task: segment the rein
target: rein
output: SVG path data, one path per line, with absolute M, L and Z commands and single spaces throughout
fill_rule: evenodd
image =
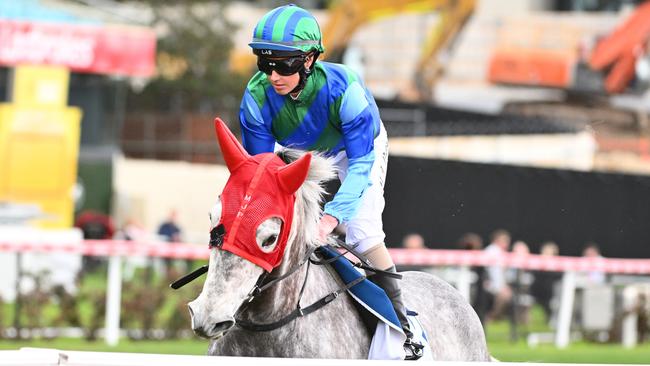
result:
M 402 276 L 398 274 L 381 270 L 374 268 L 364 256 L 354 250 L 354 247 L 346 244 L 339 239 L 335 239 L 338 245 L 342 247 L 345 251 L 329 259 L 323 260 L 312 259 L 311 256 L 319 247 L 311 247 L 307 252 L 301 263 L 291 269 L 281 276 L 277 277 L 266 283 L 264 282 L 268 273 L 263 274 L 258 280 L 258 282 L 250 293 L 248 298 L 238 310 L 235 315 L 235 325 L 246 330 L 256 332 L 262 332 L 274 330 L 280 328 L 296 319 L 307 315 L 323 307 L 333 301 L 341 294 L 365 280 L 367 276 L 363 275 L 332 292 L 306 307 L 301 307 L 301 301 L 308 278 L 310 265 L 326 265 L 334 262 L 342 257 L 348 260 L 350 259 L 343 256 L 349 252 L 356 256 L 361 262 L 355 263 L 350 261 L 355 266 L 375 273 L 379 275 L 387 275 L 401 280 Z M 258 324 L 244 320 L 237 317 L 240 313 L 246 310 L 248 304 L 257 296 L 264 291 L 297 271 L 303 264 L 307 264 L 306 274 L 299 294 L 296 309 L 281 319 L 272 323 Z
M 312 255 L 317 248 L 312 246 L 307 252 L 305 256 L 301 262 L 285 273 L 277 277 L 268 277 L 269 272 L 266 272 L 259 277 L 257 282 L 247 297 L 244 302 L 249 304 L 257 296 L 263 292 L 277 283 L 285 279 L 294 273 L 302 267 L 305 263 L 309 264 L 311 253 Z M 270 279 L 268 282 L 264 282 L 267 278 Z
M 301 307 L 301 300 L 308 279 L 310 264 L 322 264 L 331 263 L 331 260 L 323 261 L 314 260 L 309 257 L 319 248 L 312 246 L 308 251 L 302 262 L 283 275 L 275 278 L 261 287 L 256 285 L 251 292 L 248 299 L 238 310 L 235 315 L 235 325 L 248 331 L 259 332 L 271 331 L 280 328 L 296 319 L 307 315 L 325 306 L 337 298 L 341 294 L 366 279 L 366 277 L 362 276 L 332 292 L 306 307 Z M 296 309 L 284 317 L 272 323 L 259 324 L 251 322 L 238 318 L 239 314 L 246 310 L 247 306 L 255 297 L 265 290 L 294 273 L 305 264 L 307 264 L 307 268 L 304 280 L 299 293 Z M 266 273 L 259 278 L 257 283 L 263 283 Z M 332 259 L 339 259 L 337 257 Z
M 342 286 L 306 307 L 301 307 L 301 301 L 309 275 L 310 264 L 325 265 L 335 262 L 342 257 L 349 261 L 356 267 L 373 272 L 377 275 L 385 275 L 399 279 L 403 277 L 399 274 L 377 269 L 361 254 L 355 251 L 353 246 L 348 245 L 342 241 L 335 238 L 336 245 L 346 250 L 331 258 L 323 260 L 314 259 L 310 258 L 319 247 L 310 247 L 300 263 L 278 277 L 269 277 L 269 272 L 263 273 L 258 279 L 256 283 L 234 315 L 236 326 L 249 331 L 262 332 L 278 329 L 296 319 L 307 315 L 323 307 L 336 299 L 339 295 L 365 280 L 367 276 L 363 275 L 351 282 Z M 255 298 L 271 287 L 295 273 L 305 264 L 307 264 L 306 274 L 299 294 L 296 309 L 281 319 L 271 323 L 259 324 L 247 321 L 237 316 L 242 313 Z M 177 289 L 196 279 L 208 271 L 208 265 L 204 265 L 170 284 L 170 288 Z M 219 225 L 211 231 L 210 246 L 220 248 L 223 244 L 224 229 L 223 225 Z M 349 252 L 361 261 L 356 263 L 343 256 Z
M 204 265 L 175 281 L 170 284 L 171 288 L 176 290 L 184 286 L 207 272 L 209 265 Z M 225 228 L 223 224 L 219 224 L 210 231 L 209 248 L 215 247 L 220 248 L 223 246 L 223 241 L 225 234 Z

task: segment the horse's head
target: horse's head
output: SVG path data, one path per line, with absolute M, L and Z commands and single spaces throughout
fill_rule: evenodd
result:
M 250 156 L 221 120 L 217 118 L 215 125 L 218 140 L 227 166 L 231 175 L 210 215 L 211 225 L 211 253 L 207 278 L 200 296 L 189 304 L 193 329 L 198 335 L 213 339 L 218 338 L 234 325 L 234 315 L 254 287 L 257 280 L 264 271 L 270 272 L 281 263 L 290 236 L 294 236 L 292 229 L 297 192 L 308 176 L 312 154 L 305 154 L 288 165 L 277 155 L 269 153 Z

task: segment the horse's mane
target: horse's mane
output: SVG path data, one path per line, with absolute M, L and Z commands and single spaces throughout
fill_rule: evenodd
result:
M 301 225 L 300 229 L 296 231 L 296 236 L 294 240 L 299 243 L 305 243 L 308 245 L 316 245 L 316 241 L 318 237 L 318 222 L 322 212 L 321 205 L 325 191 L 323 183 L 331 179 L 336 175 L 331 160 L 317 153 L 312 153 L 312 158 L 308 174 L 306 180 L 296 193 L 296 210 L 294 218 L 299 220 L 293 224 Z M 285 163 L 291 163 L 306 153 L 300 150 L 285 148 L 275 152 Z

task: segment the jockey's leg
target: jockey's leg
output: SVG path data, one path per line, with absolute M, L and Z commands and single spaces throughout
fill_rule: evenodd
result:
M 422 355 L 422 345 L 413 341 L 413 334 L 410 327 L 407 316 L 407 311 L 403 299 L 399 280 L 392 277 L 376 274 L 368 277 L 368 279 L 383 289 L 391 301 L 401 325 L 407 338 L 405 344 L 406 360 L 418 360 Z M 396 272 L 395 266 L 384 243 L 382 243 L 374 246 L 362 253 L 370 262 L 375 268 L 391 272 Z
M 390 299 L 395 309 L 398 318 L 407 337 L 412 339 L 413 335 L 410 329 L 406 313 L 406 309 L 403 300 L 399 280 L 391 277 L 379 274 L 377 275 L 370 275 L 368 279 L 383 289 Z M 395 266 L 385 245 L 381 243 L 362 253 L 370 262 L 373 267 L 390 272 L 396 272 Z

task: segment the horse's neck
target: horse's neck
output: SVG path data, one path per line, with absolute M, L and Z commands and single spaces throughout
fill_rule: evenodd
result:
M 305 277 L 306 265 L 303 266 L 283 280 L 279 281 L 262 293 L 250 303 L 244 315 L 254 321 L 265 323 L 276 320 L 290 313 L 296 306 L 297 297 Z M 291 255 L 285 257 L 281 265 L 274 270 L 269 276 L 271 279 L 279 277 L 298 266 L 306 254 L 307 249 L 306 246 L 295 247 Z
M 247 308 L 244 314 L 251 321 L 267 323 L 281 319 L 296 309 L 303 283 L 305 287 L 300 303 L 303 308 L 310 305 L 336 288 L 337 284 L 325 266 L 313 265 L 306 263 L 286 278 L 278 282 L 258 296 Z M 271 277 L 276 278 L 300 265 L 310 248 L 305 245 L 294 248 L 289 258 L 285 258 L 282 265 L 271 273 Z

